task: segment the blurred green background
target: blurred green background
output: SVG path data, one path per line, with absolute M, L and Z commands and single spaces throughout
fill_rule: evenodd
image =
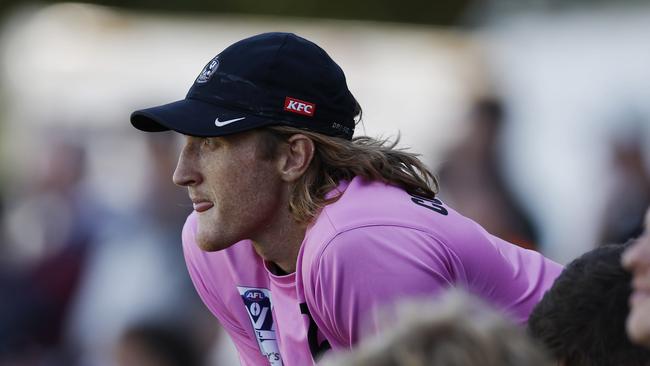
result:
M 456 23 L 470 1 L 466 0 L 450 1 L 434 1 L 416 0 L 394 1 L 376 1 L 370 0 L 352 1 L 340 0 L 320 1 L 310 0 L 306 1 L 296 0 L 272 1 L 236 0 L 207 1 L 203 0 L 173 1 L 133 0 L 116 0 L 114 1 L 90 1 L 86 3 L 111 6 L 139 10 L 156 10 L 164 12 L 176 12 L 199 13 L 204 12 L 219 13 L 277 15 L 316 18 L 351 19 L 446 25 L 450 25 Z M 17 5 L 24 5 L 25 1 L 15 0 L 0 1 L 0 11 L 4 12 Z M 42 1 L 41 5 L 57 3 L 61 1 Z

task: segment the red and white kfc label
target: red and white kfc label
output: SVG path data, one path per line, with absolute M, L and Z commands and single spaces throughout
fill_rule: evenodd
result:
M 316 106 L 312 103 L 289 97 L 286 97 L 284 105 L 284 110 L 287 111 L 304 115 L 312 117 L 314 114 Z

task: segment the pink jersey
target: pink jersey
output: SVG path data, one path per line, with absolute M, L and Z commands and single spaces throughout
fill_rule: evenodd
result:
M 312 225 L 308 228 L 299 253 L 296 273 L 284 276 L 277 276 L 268 271 L 249 241 L 242 241 L 222 251 L 209 253 L 200 250 L 193 239 L 197 224 L 195 214 L 190 214 L 183 231 L 183 246 L 190 275 L 202 299 L 233 339 L 243 365 L 313 365 L 313 357 L 328 348 L 345 349 L 355 345 L 361 338 L 378 330 L 381 326 L 380 313 L 397 300 L 406 298 L 429 297 L 450 286 L 459 286 L 509 314 L 518 322 L 525 322 L 532 309 L 562 270 L 561 266 L 532 251 L 515 246 L 491 235 L 473 221 L 459 214 L 438 200 L 411 196 L 402 189 L 376 182 L 355 178 L 349 183 L 340 184 L 337 191 L 342 193 L 339 200 L 326 206 Z

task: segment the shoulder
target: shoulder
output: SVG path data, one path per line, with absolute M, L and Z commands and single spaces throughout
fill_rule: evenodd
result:
M 306 255 L 316 256 L 332 243 L 340 243 L 332 247 L 342 247 L 348 241 L 355 242 L 357 246 L 387 244 L 388 238 L 402 242 L 406 241 L 412 244 L 424 241 L 449 246 L 457 246 L 467 242 L 475 242 L 484 236 L 477 224 L 459 214 L 438 199 L 430 199 L 411 195 L 401 188 L 374 181 L 367 181 L 357 177 L 352 180 L 336 201 L 324 207 L 312 226 L 308 228 L 303 247 Z
M 438 199 L 432 199 L 411 195 L 402 188 L 377 181 L 369 181 L 359 177 L 355 177 L 342 192 L 338 200 L 325 206 L 316 221 L 314 227 L 328 225 L 340 232 L 359 227 L 374 225 L 382 225 L 408 227 L 432 232 L 444 228 L 451 228 L 461 225 L 466 225 L 468 220 L 451 209 Z
M 309 249 L 303 251 L 299 263 L 299 268 L 304 283 L 310 284 L 335 281 L 344 281 L 342 277 L 351 278 L 383 278 L 394 275 L 428 278 L 432 276 L 440 278 L 442 282 L 452 283 L 455 278 L 455 269 L 460 262 L 453 250 L 431 234 L 416 228 L 393 225 L 368 225 L 334 233 L 327 241 L 306 245 Z

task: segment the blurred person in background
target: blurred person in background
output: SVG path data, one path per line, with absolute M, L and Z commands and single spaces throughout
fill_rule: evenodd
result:
M 174 172 L 177 161 L 177 150 L 172 147 L 180 146 L 178 136 L 170 134 L 157 134 L 145 139 L 147 151 L 151 164 L 151 170 L 146 182 L 151 183 L 139 205 L 139 210 L 144 214 L 153 215 L 157 225 L 162 225 L 162 229 L 166 230 L 171 236 L 176 236 L 181 229 L 187 216 L 187 209 L 191 206 L 191 202 L 188 198 L 185 190 L 170 182 L 158 182 L 162 178 L 167 177 Z
M 625 251 L 622 258 L 622 265 L 632 273 L 632 287 L 633 291 L 629 299 L 630 310 L 626 325 L 628 334 L 633 341 L 650 349 L 650 208 L 648 208 L 645 215 L 645 219 L 644 232 L 635 242 L 632 246 Z
M 629 245 L 612 244 L 602 246 L 586 253 L 569 264 L 532 312 L 528 324 L 530 334 L 541 342 L 561 365 L 570 366 L 639 366 L 650 365 L 650 350 L 634 344 L 629 340 L 625 330 L 625 324 L 629 311 L 628 301 L 632 291 L 630 286 L 631 276 L 621 265 L 621 255 Z
M 35 360 L 54 362 L 67 358 L 63 335 L 66 320 L 70 315 L 70 305 L 79 285 L 83 268 L 87 260 L 87 254 L 95 241 L 105 213 L 99 202 L 83 184 L 86 173 L 86 152 L 84 146 L 75 141 L 75 136 L 63 133 L 44 143 L 45 149 L 38 157 L 40 165 L 35 175 L 28 177 L 27 182 L 19 182 L 8 208 L 4 223 L 8 235 L 5 243 L 4 276 L 0 283 L 0 359 Z
M 125 330 L 119 339 L 115 351 L 115 366 L 198 366 L 205 365 L 202 354 L 197 346 L 197 342 L 193 339 L 195 335 L 181 328 L 158 324 L 135 324 Z
M 614 141 L 611 146 L 613 156 L 611 166 L 612 171 L 613 187 L 606 206 L 602 227 L 601 242 L 606 243 L 626 242 L 630 237 L 638 237 L 643 231 L 644 214 L 650 203 L 650 173 L 646 167 L 643 151 L 642 133 L 638 132 Z
M 434 302 L 406 302 L 398 306 L 395 320 L 387 321 L 384 331 L 360 344 L 359 349 L 324 360 L 323 365 L 328 366 L 519 366 L 551 366 L 552 364 L 539 345 L 527 336 L 523 329 L 513 323 L 503 315 L 476 298 L 461 291 L 449 291 Z
M 181 248 L 176 238 L 181 229 L 189 202 L 184 191 L 170 182 L 167 177 L 173 172 L 176 162 L 177 139 L 172 135 L 159 134 L 150 140 L 145 140 L 147 191 L 126 210 L 129 214 L 107 223 L 98 242 L 89 255 L 88 263 L 85 267 L 80 290 L 74 300 L 73 313 L 67 325 L 67 341 L 76 352 L 78 363 L 82 365 L 107 365 L 111 363 L 113 349 L 122 333 L 127 329 L 143 322 L 161 326 L 172 323 L 189 330 L 192 339 L 199 343 L 192 345 L 204 353 L 214 342 L 219 328 L 205 319 L 211 317 L 196 295 L 186 271 Z
M 431 296 L 450 286 L 461 286 L 523 323 L 562 267 L 537 253 L 516 246 L 495 237 L 436 198 L 437 180 L 415 155 L 396 148 L 396 144 L 367 137 L 352 137 L 362 109 L 349 91 L 343 71 L 318 45 L 290 33 L 264 33 L 234 43 L 208 62 L 198 76 L 184 100 L 134 112 L 130 120 L 135 127 L 148 132 L 171 130 L 187 135 L 173 179 L 176 184 L 187 187 L 195 209 L 188 217 L 182 235 L 186 263 L 199 295 L 235 341 L 243 365 L 307 365 L 330 349 L 349 349 L 380 326 L 376 313 L 380 307 L 404 298 Z
M 441 197 L 461 213 L 481 224 L 491 234 L 526 248 L 534 249 L 537 241 L 535 229 L 529 217 L 523 210 L 510 190 L 503 174 L 498 152 L 498 144 L 503 121 L 503 109 L 498 100 L 486 98 L 475 103 L 470 114 L 469 134 L 448 154 L 438 174 L 442 188 Z

